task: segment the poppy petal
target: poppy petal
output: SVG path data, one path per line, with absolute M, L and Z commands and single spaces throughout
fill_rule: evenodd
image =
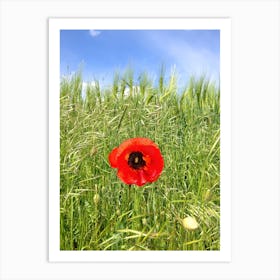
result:
M 152 146 L 156 146 L 154 142 L 151 140 L 147 138 L 133 138 L 125 141 L 118 147 L 120 155 L 124 150 L 129 149 L 130 149 L 136 146 L 148 146 L 148 145 Z
M 117 174 L 120 179 L 127 184 L 132 185 L 130 184 L 135 184 L 138 186 L 142 186 L 148 182 L 149 182 L 147 174 L 143 171 L 145 170 L 137 170 L 139 171 L 134 170 L 131 168 L 121 168 L 123 169 L 119 169 Z
M 142 148 L 142 150 L 144 154 L 144 156 L 147 156 L 149 160 L 147 166 L 147 171 L 154 170 L 157 172 L 161 173 L 162 170 L 164 166 L 164 161 L 159 149 L 157 147 L 151 146 L 146 146 Z
M 129 185 L 134 184 L 136 184 L 138 180 L 137 175 L 138 177 L 137 172 L 129 168 L 119 168 L 118 171 L 117 176 L 125 183 Z
M 147 180 L 146 176 L 146 172 L 145 174 L 144 170 L 139 170 L 137 173 L 137 180 L 136 185 L 141 186 L 148 182 L 150 180 Z
M 110 164 L 113 168 L 117 168 L 118 164 L 117 162 L 117 158 L 118 148 L 114 148 L 110 154 L 109 155 L 109 160 Z

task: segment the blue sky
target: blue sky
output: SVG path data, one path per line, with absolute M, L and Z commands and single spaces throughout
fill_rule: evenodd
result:
M 60 37 L 60 71 L 61 75 L 65 75 L 75 72 L 82 66 L 83 78 L 87 83 L 97 78 L 103 84 L 110 84 L 116 71 L 123 73 L 126 68 L 130 67 L 134 70 L 135 80 L 140 73 L 145 71 L 156 81 L 160 71 L 161 65 L 164 63 L 167 77 L 171 73 L 171 69 L 175 67 L 181 84 L 186 83 L 190 75 L 197 75 L 206 74 L 212 81 L 219 82 L 220 64 L 220 34 L 219 30 L 61 30 Z

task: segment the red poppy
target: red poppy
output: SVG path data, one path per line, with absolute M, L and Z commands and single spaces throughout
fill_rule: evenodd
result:
M 159 149 L 154 142 L 147 138 L 133 138 L 125 141 L 118 147 L 113 149 L 109 156 L 109 161 L 112 167 L 118 169 L 117 175 L 124 183 L 129 184 L 135 184 L 141 186 L 148 182 L 153 182 L 157 180 L 161 173 L 164 166 L 163 158 Z

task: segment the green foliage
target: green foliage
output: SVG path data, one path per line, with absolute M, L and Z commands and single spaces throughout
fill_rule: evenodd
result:
M 183 92 L 178 92 L 177 78 L 174 72 L 165 83 L 165 70 L 162 66 L 158 86 L 153 85 L 146 72 L 139 77 L 139 86 L 134 83 L 133 71 L 129 69 L 122 78 L 116 73 L 110 90 L 102 90 L 97 80 L 87 87 L 85 97 L 81 93 L 83 76 L 79 73 L 61 81 L 60 107 L 60 250 L 220 250 L 220 121 L 219 90 L 204 77 L 197 79 L 191 78 Z M 111 168 L 108 162 L 108 156 L 112 149 L 125 140 L 134 137 L 149 137 L 160 147 L 165 163 L 163 173 L 157 181 L 143 187 L 125 185 L 116 177 L 116 170 Z M 191 232 L 183 227 L 182 219 L 189 215 L 196 218 L 200 227 Z

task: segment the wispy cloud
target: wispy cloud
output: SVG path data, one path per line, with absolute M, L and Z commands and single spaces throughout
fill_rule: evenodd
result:
M 168 60 L 173 62 L 176 67 L 176 70 L 179 71 L 181 76 L 190 76 L 192 75 L 199 76 L 204 74 L 213 81 L 219 82 L 219 73 L 220 69 L 219 62 L 219 54 L 211 51 L 207 46 L 193 46 L 191 43 L 181 39 L 172 37 L 166 35 L 162 35 L 154 36 L 148 39 L 153 40 L 153 47 L 162 53 Z
M 101 32 L 96 30 L 89 30 L 89 32 L 90 36 L 95 37 L 99 35 L 100 35 Z

